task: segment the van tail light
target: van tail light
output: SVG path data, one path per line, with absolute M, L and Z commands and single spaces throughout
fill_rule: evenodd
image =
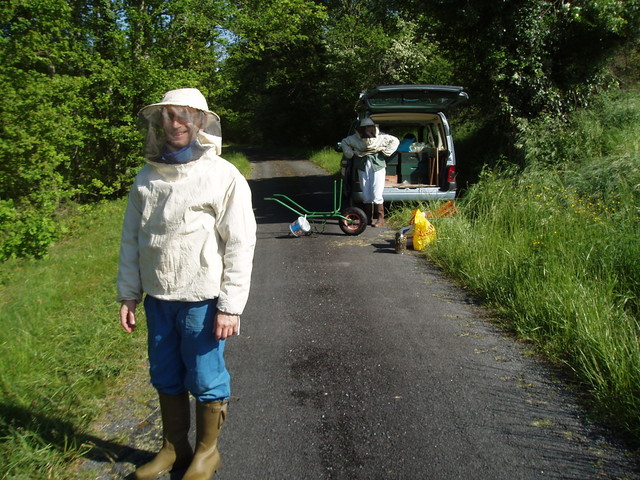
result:
M 453 166 L 449 166 L 447 172 L 447 182 L 453 182 L 455 181 L 456 173 L 456 169 L 455 165 L 451 165 Z

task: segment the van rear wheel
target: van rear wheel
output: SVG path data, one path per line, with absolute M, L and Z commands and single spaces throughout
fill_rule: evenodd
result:
M 367 223 L 367 216 L 362 209 L 355 207 L 349 207 L 343 210 L 343 215 L 347 219 L 339 219 L 339 225 L 342 231 L 347 235 L 355 236 L 361 234 L 366 229 Z

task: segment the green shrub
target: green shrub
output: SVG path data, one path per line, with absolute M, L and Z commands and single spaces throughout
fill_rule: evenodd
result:
M 30 206 L 17 209 L 12 201 L 0 200 L 0 249 L 0 261 L 16 257 L 26 257 L 41 258 L 45 256 L 50 246 L 59 238 L 60 228 L 54 218 L 54 210 L 52 206 L 41 208 Z

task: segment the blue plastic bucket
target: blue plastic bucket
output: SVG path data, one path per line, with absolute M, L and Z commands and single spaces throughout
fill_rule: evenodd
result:
M 297 221 L 292 222 L 289 227 L 292 234 L 297 237 L 310 233 L 310 225 L 306 217 L 298 217 Z

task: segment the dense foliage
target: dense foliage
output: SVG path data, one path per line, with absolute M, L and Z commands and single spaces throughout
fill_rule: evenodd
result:
M 479 0 L 235 0 L 7 0 L 0 5 L 0 119 L 0 260 L 15 256 L 42 256 L 61 232 L 56 218 L 69 202 L 89 202 L 123 195 L 140 163 L 136 113 L 145 103 L 158 100 L 164 90 L 188 86 L 200 87 L 223 119 L 227 141 L 279 145 L 327 146 L 343 136 L 358 92 L 379 83 L 449 83 L 466 85 L 474 102 L 463 112 L 473 134 L 481 131 L 485 149 L 468 163 L 494 162 L 501 153 L 515 162 L 524 161 L 516 139 L 540 116 L 556 118 L 587 102 L 593 92 L 637 75 L 637 69 L 626 67 L 621 53 L 638 51 L 639 0 L 577 0 L 572 3 L 554 0 L 504 0 L 489 3 Z
M 0 90 L 3 100 L 0 110 L 0 232 L 0 259 L 16 256 L 43 256 L 61 231 L 56 217 L 68 201 L 89 202 L 122 195 L 140 163 L 140 138 L 137 127 L 136 111 L 151 99 L 156 100 L 163 91 L 176 85 L 196 85 L 209 95 L 214 87 L 221 32 L 210 27 L 225 16 L 219 2 L 198 0 L 129 2 L 123 1 L 10 0 L 0 5 Z

